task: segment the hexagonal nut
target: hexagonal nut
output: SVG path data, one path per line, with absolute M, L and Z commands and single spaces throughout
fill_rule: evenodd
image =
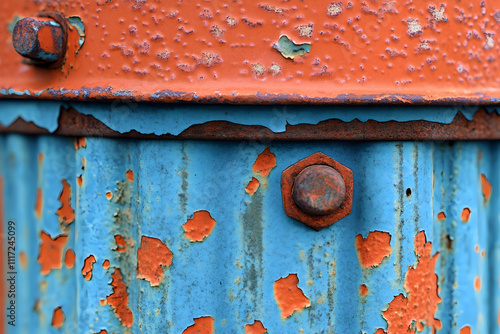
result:
M 350 214 L 352 209 L 353 187 L 353 174 L 350 169 L 334 160 L 321 152 L 317 152 L 306 158 L 297 162 L 286 169 L 282 172 L 281 183 L 282 199 L 285 211 L 288 216 L 299 221 L 316 230 L 329 226 Z M 331 213 L 326 215 L 315 215 L 309 214 L 301 210 L 296 204 L 292 196 L 293 186 L 296 178 L 301 171 L 308 167 L 314 165 L 324 165 L 329 166 L 336 170 L 342 177 L 345 184 L 345 196 L 343 201 L 338 209 Z

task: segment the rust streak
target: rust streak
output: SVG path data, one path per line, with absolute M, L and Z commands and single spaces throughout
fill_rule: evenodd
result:
M 375 267 L 381 264 L 384 258 L 389 257 L 392 251 L 390 244 L 391 236 L 388 232 L 374 231 L 369 233 L 366 239 L 361 236 L 363 235 L 357 235 L 355 239 L 355 247 L 358 253 L 358 258 L 362 267 L 368 268 L 371 267 Z
M 37 193 L 35 205 L 35 214 L 38 219 L 39 219 L 42 217 L 43 211 L 43 193 L 41 188 L 37 188 Z
M 185 232 L 185 236 L 192 242 L 201 241 L 205 238 L 209 236 L 212 232 L 217 222 L 211 217 L 209 212 L 204 210 L 194 212 L 193 218 L 187 220 L 187 223 L 182 226 Z
M 112 281 L 110 284 L 113 288 L 113 293 L 105 298 L 107 303 L 112 306 L 113 310 L 123 326 L 132 327 L 133 323 L 133 314 L 131 310 L 128 306 L 129 296 L 127 292 L 127 287 L 123 281 L 121 272 L 119 268 L 116 268 L 113 274 L 111 274 Z
M 67 241 L 68 237 L 63 235 L 59 236 L 54 239 L 51 238 L 51 236 L 43 231 L 41 231 L 41 238 L 40 251 L 38 261 L 41 265 L 41 273 L 45 275 L 49 274 L 51 270 L 56 269 L 62 269 L 62 253 Z
M 195 324 L 190 326 L 183 331 L 182 334 L 213 334 L 214 332 L 214 321 L 212 317 L 201 317 L 199 318 L 195 318 L 194 320 Z
M 142 236 L 141 241 L 141 245 L 137 252 L 138 263 L 137 268 L 137 278 L 149 281 L 151 286 L 159 286 L 164 276 L 162 266 L 171 266 L 173 255 L 169 248 L 158 239 L 145 236 Z
M 304 295 L 302 291 L 297 285 L 299 281 L 297 274 L 289 274 L 287 277 L 278 279 L 274 284 L 274 296 L 279 307 L 281 311 L 281 317 L 286 318 L 290 317 L 294 312 L 310 306 L 310 300 Z

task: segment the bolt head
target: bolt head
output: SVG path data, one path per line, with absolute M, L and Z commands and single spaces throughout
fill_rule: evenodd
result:
M 309 214 L 316 215 L 327 215 L 332 213 L 340 207 L 345 197 L 345 184 L 340 174 L 332 167 L 325 165 L 314 165 L 305 168 L 297 176 L 294 182 L 292 192 L 292 196 L 296 205 L 303 211 Z
M 314 229 L 319 230 L 334 223 L 350 214 L 352 209 L 353 183 L 353 175 L 351 170 L 321 152 L 318 152 L 294 164 L 283 171 L 281 181 L 282 198 L 285 212 L 288 216 L 297 220 Z

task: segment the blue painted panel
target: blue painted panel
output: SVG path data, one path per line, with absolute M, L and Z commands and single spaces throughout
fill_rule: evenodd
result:
M 438 276 L 439 294 L 442 300 L 433 316 L 441 321 L 443 333 L 456 333 L 465 325 L 471 326 L 473 333 L 498 333 L 497 313 L 500 305 L 500 296 L 498 288 L 500 249 L 497 239 L 499 228 L 499 144 L 482 142 L 454 143 L 357 143 L 351 142 L 267 143 L 277 159 L 276 166 L 253 196 L 243 190 L 254 175 L 251 166 L 267 145 L 253 142 L 137 141 L 87 137 L 85 147 L 75 150 L 73 138 L 11 135 L 0 136 L 0 174 L 4 180 L 4 231 L 7 220 L 18 223 L 18 248 L 27 255 L 27 266 L 18 273 L 18 326 L 8 328 L 8 333 L 97 333 L 104 328 L 110 333 L 181 333 L 194 323 L 193 318 L 212 316 L 216 333 L 244 333 L 245 325 L 260 320 L 271 333 L 365 333 L 388 328 L 383 313 L 396 296 L 409 294 L 405 282 L 409 269 L 418 263 L 413 240 L 420 231 L 424 231 L 434 254 L 439 253 L 435 272 Z M 281 203 L 280 174 L 287 167 L 319 150 L 352 169 L 354 177 L 354 197 L 352 214 L 331 226 L 317 232 L 286 216 Z M 152 287 L 148 281 L 136 278 L 137 253 L 143 235 L 160 239 L 173 253 L 173 264 L 163 268 L 164 277 L 160 286 Z M 63 250 L 73 249 L 77 255 L 74 268 L 55 269 L 43 276 L 39 262 L 41 230 L 54 237 L 65 233 L 69 239 Z M 373 231 L 389 232 L 392 253 L 378 267 L 361 268 L 355 244 L 357 234 L 366 237 Z M 296 273 L 299 287 L 312 305 L 286 319 L 281 317 L 273 289 L 275 281 Z M 127 307 L 133 312 L 133 325 L 130 330 L 123 326 L 110 305 L 100 305 L 112 292 L 111 275 L 116 268 L 120 269 L 128 294 Z M 207 210 L 216 221 L 214 231 L 201 242 L 189 242 L 181 226 L 198 210 Z M 76 216 L 68 231 L 61 229 L 56 212 L 61 206 L 62 180 L 67 180 L 72 189 L 71 204 Z M 61 306 L 66 318 L 63 327 L 58 329 L 51 325 L 53 310 Z M 490 201 L 483 200 L 480 174 L 486 175 L 493 189 Z M 95 257 L 91 280 L 86 280 L 81 272 L 86 258 L 91 255 Z M 37 219 L 35 209 L 37 187 L 43 192 L 43 216 Z M 122 235 L 127 241 L 127 252 L 118 252 L 114 235 Z M 463 223 L 460 216 L 465 206 L 471 210 L 469 222 Z M 369 288 L 367 297 L 361 297 L 359 291 L 361 283 Z M 481 290 L 473 290 L 476 277 L 481 278 Z M 127 181 L 127 170 L 134 172 L 134 181 Z M 110 260 L 110 269 L 103 269 L 104 260 Z M 440 211 L 445 213 L 447 219 L 437 220 Z M 39 164 L 38 154 L 43 153 L 43 163 Z M 80 187 L 76 179 L 81 175 L 83 181 Z M 423 333 L 433 332 L 428 326 Z

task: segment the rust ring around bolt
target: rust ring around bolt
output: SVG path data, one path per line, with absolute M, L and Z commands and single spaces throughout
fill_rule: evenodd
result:
M 317 152 L 306 158 L 301 160 L 287 168 L 282 172 L 281 183 L 282 198 L 285 212 L 288 216 L 295 219 L 316 230 L 329 226 L 350 214 L 352 209 L 353 183 L 353 175 L 351 170 L 323 153 Z M 294 182 L 298 174 L 307 167 L 314 165 L 326 165 L 331 167 L 337 171 L 343 178 L 345 185 L 345 197 L 338 209 L 331 213 L 326 215 L 315 215 L 309 214 L 301 210 L 296 204 L 292 196 L 292 191 Z

